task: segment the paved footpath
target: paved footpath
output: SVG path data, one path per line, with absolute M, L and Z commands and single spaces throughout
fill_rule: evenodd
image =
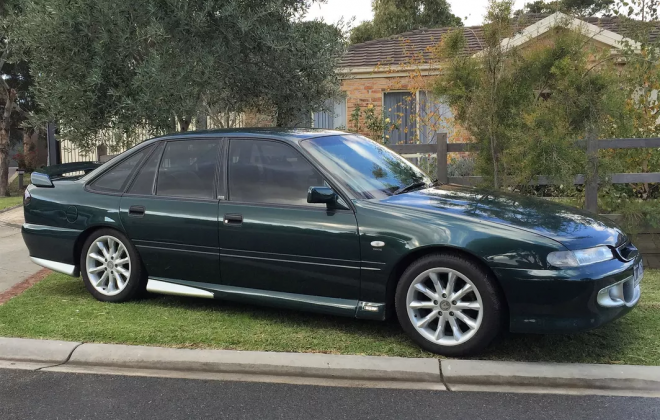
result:
M 21 419 L 204 419 L 330 419 L 335 420 L 350 419 L 402 420 L 406 419 L 479 420 L 578 420 L 587 419 L 610 420 L 660 420 L 660 400 L 650 398 L 465 392 L 451 392 L 420 390 L 350 388 L 283 384 L 215 381 L 165 378 L 82 374 L 0 369 L 0 418 L 4 420 Z
M 21 235 L 20 227 L 23 222 L 23 207 L 18 208 L 0 213 L 0 293 L 8 289 L 39 271 L 42 268 L 31 262 L 28 252 Z

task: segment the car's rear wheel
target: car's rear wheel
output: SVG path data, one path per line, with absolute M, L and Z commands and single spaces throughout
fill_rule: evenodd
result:
M 499 333 L 502 327 L 503 303 L 495 280 L 491 274 L 469 258 L 458 254 L 448 253 L 428 255 L 414 262 L 403 274 L 397 286 L 395 301 L 397 316 L 402 327 L 415 342 L 425 349 L 438 354 L 449 356 L 464 356 L 479 352 L 486 348 Z
M 145 284 L 141 262 L 134 247 L 125 235 L 112 229 L 102 229 L 93 233 L 85 242 L 82 248 L 80 265 L 83 278 L 86 288 L 96 299 L 106 302 L 122 302 L 130 300 L 136 297 L 144 291 Z

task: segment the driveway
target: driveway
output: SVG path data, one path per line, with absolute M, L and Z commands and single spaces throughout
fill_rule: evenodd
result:
M 23 222 L 23 207 L 0 213 L 0 293 L 10 288 L 23 280 L 39 271 L 42 268 L 31 262 L 28 252 L 21 235 L 20 227 Z

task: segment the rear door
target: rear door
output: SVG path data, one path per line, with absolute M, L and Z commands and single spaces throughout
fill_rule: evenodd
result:
M 350 209 L 327 209 L 325 204 L 310 204 L 306 202 L 308 187 L 323 186 L 325 181 L 320 172 L 291 145 L 280 141 L 251 139 L 231 139 L 228 153 L 228 201 L 220 201 L 220 236 L 222 283 L 231 286 L 317 296 L 358 300 L 360 284 L 360 254 L 355 214 Z
M 147 158 L 121 200 L 120 217 L 129 237 L 136 246 L 148 272 L 149 277 L 215 283 L 220 281 L 218 246 L 218 199 L 217 182 L 221 139 L 187 139 L 165 141 Z

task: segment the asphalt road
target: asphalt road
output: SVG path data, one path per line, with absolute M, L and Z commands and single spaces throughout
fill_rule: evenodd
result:
M 0 419 L 169 419 L 351 419 L 434 419 L 451 420 L 455 419 L 564 420 L 592 419 L 610 420 L 660 419 L 660 399 L 620 397 L 578 396 L 492 393 L 476 393 L 324 387 L 315 386 L 178 379 L 23 371 L 17 370 L 0 370 Z

